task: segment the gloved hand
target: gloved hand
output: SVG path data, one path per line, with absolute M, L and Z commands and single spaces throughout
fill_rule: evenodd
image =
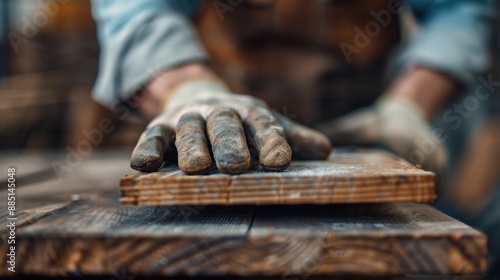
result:
M 152 120 L 140 138 L 131 158 L 131 167 L 139 171 L 152 172 L 158 170 L 169 157 L 177 151 L 179 168 L 188 173 L 196 174 L 205 172 L 212 164 L 212 154 L 218 169 L 224 173 L 235 174 L 244 172 L 250 167 L 251 159 L 250 151 L 254 151 L 256 157 L 266 171 L 281 171 L 289 166 L 292 156 L 303 159 L 326 159 L 331 151 L 330 141 L 320 133 L 300 125 L 272 112 L 261 100 L 245 95 L 233 94 L 219 81 L 212 79 L 204 79 L 185 82 L 171 92 L 163 108 L 163 112 Z
M 436 182 L 439 183 L 446 167 L 447 155 L 445 148 L 433 132 L 431 127 L 424 118 L 420 108 L 409 100 L 401 97 L 387 96 L 369 108 L 361 109 L 329 122 L 319 124 L 316 128 L 327 135 L 334 145 L 377 145 L 386 147 L 413 164 L 422 166 L 424 170 L 433 171 L 436 175 Z

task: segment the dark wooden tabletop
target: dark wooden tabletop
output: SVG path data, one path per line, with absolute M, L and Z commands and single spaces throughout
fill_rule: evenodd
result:
M 411 203 L 314 205 L 234 206 L 202 205 L 167 206 L 136 206 L 119 204 L 119 180 L 123 175 L 132 173 L 128 166 L 129 152 L 94 153 L 72 167 L 72 171 L 59 178 L 54 173 L 54 162 L 66 164 L 66 154 L 12 155 L 2 156 L 0 164 L 3 171 L 10 166 L 16 167 L 16 275 L 40 275 L 51 276 L 88 275 L 113 277 L 123 272 L 134 277 L 166 275 L 171 276 L 272 276 L 284 279 L 308 279 L 314 276 L 368 275 L 381 277 L 411 275 L 464 275 L 469 278 L 484 272 L 487 266 L 486 237 L 475 230 L 441 213 L 428 205 Z M 0 192 L 2 203 L 0 218 L 0 276 L 14 276 L 7 268 L 7 208 L 7 192 L 4 187 Z

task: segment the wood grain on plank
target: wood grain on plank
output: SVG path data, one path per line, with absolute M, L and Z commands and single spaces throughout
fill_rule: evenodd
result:
M 175 166 L 168 166 L 156 173 L 140 173 L 123 177 L 120 182 L 122 204 L 151 205 L 205 204 L 224 204 L 228 205 L 241 204 L 308 204 L 353 203 L 366 202 L 370 203 L 391 202 L 430 202 L 436 198 L 433 173 L 421 170 L 402 160 L 385 152 L 375 151 L 354 152 L 335 149 L 328 161 L 295 161 L 284 172 L 266 172 L 262 170 L 253 170 L 243 174 L 230 176 L 222 173 L 213 167 L 207 175 L 187 175 Z
M 265 275 L 292 278 L 296 275 L 342 275 L 346 274 L 382 276 L 409 274 L 463 274 L 484 272 L 486 268 L 486 237 L 480 233 L 426 205 L 410 203 L 372 204 L 256 206 L 207 206 L 195 205 L 142 207 L 94 204 L 88 201 L 83 201 L 19 230 L 17 234 L 17 254 L 19 261 L 18 271 L 27 274 L 58 275 L 78 274 L 89 275 L 110 275 L 124 269 L 131 275 L 168 275 L 219 276 L 223 275 L 254 276 Z M 0 237 L 0 261 L 5 262 L 6 242 Z M 9 273 L 4 266 L 0 266 L 0 276 Z

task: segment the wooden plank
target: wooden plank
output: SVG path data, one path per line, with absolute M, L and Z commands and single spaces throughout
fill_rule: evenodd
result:
M 140 173 L 123 177 L 120 182 L 121 190 L 121 203 L 141 205 L 216 204 L 232 205 L 239 204 L 314 204 L 367 202 L 371 203 L 392 202 L 432 202 L 436 197 L 434 182 L 434 174 L 417 168 L 405 161 L 382 151 L 361 151 L 335 150 L 328 161 L 295 161 L 284 172 L 266 172 L 262 170 L 252 170 L 244 174 L 231 176 L 219 172 L 214 166 L 207 175 L 187 175 L 174 165 L 164 167 L 161 171 L 152 173 Z
M 85 274 L 90 275 L 110 275 L 125 268 L 146 273 L 150 270 L 160 272 L 164 262 L 169 266 L 170 274 L 189 269 L 190 263 L 204 258 L 209 254 L 215 254 L 220 251 L 230 250 L 244 240 L 252 220 L 254 208 L 250 206 L 229 207 L 215 206 L 206 208 L 202 207 L 197 208 L 192 206 L 152 207 L 118 206 L 118 192 L 113 193 L 97 193 L 73 204 L 64 211 L 52 215 L 30 226 L 22 228 L 17 232 L 16 253 L 19 264 L 16 268 L 17 273 L 47 275 Z M 6 261 L 7 244 L 5 235 L 1 235 L 0 242 L 1 261 Z M 0 269 L 0 275 L 11 275 L 3 265 Z
M 262 266 L 268 268 L 268 272 L 279 269 L 290 275 L 333 274 L 349 274 L 379 276 L 396 274 L 465 274 L 485 271 L 487 266 L 486 237 L 475 230 L 427 205 L 412 203 L 392 203 L 375 205 L 320 205 L 312 207 L 303 205 L 284 208 L 277 206 L 258 207 L 250 234 L 251 246 L 264 245 L 272 249 L 265 252 L 254 250 L 251 254 L 254 260 L 262 262 Z
M 455 274 L 484 272 L 486 268 L 486 237 L 478 232 L 426 205 L 410 203 L 376 204 L 253 206 L 165 206 L 143 207 L 117 205 L 116 193 L 98 193 L 17 231 L 17 273 L 48 275 L 112 275 L 118 271 L 127 271 L 128 275 L 207 276 L 282 276 L 288 279 L 296 275 L 343 275 L 347 274 L 381 276 L 409 274 Z M 4 235 L 0 235 L 0 261 L 6 262 L 6 245 Z M 9 275 L 6 266 L 0 266 L 0 275 Z

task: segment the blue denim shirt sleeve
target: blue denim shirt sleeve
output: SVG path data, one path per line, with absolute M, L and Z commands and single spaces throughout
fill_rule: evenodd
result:
M 198 41 L 189 18 L 198 10 L 200 1 L 196 0 L 135 0 L 131 1 L 115 0 L 92 0 L 92 12 L 97 24 L 98 38 L 101 50 L 99 65 L 99 74 L 93 92 L 94 98 L 104 105 L 111 106 L 118 100 L 124 100 L 129 98 L 159 72 L 185 62 L 206 60 L 206 55 Z
M 135 0 L 131 1 L 115 0 L 92 0 L 93 14 L 98 26 L 98 36 L 101 48 L 99 74 L 94 89 L 94 97 L 107 106 L 118 100 L 127 99 L 159 72 L 184 62 L 207 60 L 206 55 L 196 37 L 189 19 L 198 9 L 200 5 L 199 0 Z M 491 17 L 488 0 L 406 0 L 420 22 L 421 32 L 412 39 L 399 58 L 398 64 L 403 67 L 411 65 L 424 65 L 448 74 L 464 85 L 474 85 L 477 75 L 486 71 L 489 67 L 488 45 L 489 41 L 489 21 Z
M 487 71 L 490 67 L 490 54 L 489 50 L 490 38 L 490 21 L 492 17 L 489 0 L 406 0 L 420 24 L 420 29 L 417 35 L 413 37 L 399 58 L 397 64 L 401 67 L 406 67 L 412 65 L 422 65 L 441 71 L 449 75 L 463 86 L 471 86 L 475 84 L 477 76 Z

